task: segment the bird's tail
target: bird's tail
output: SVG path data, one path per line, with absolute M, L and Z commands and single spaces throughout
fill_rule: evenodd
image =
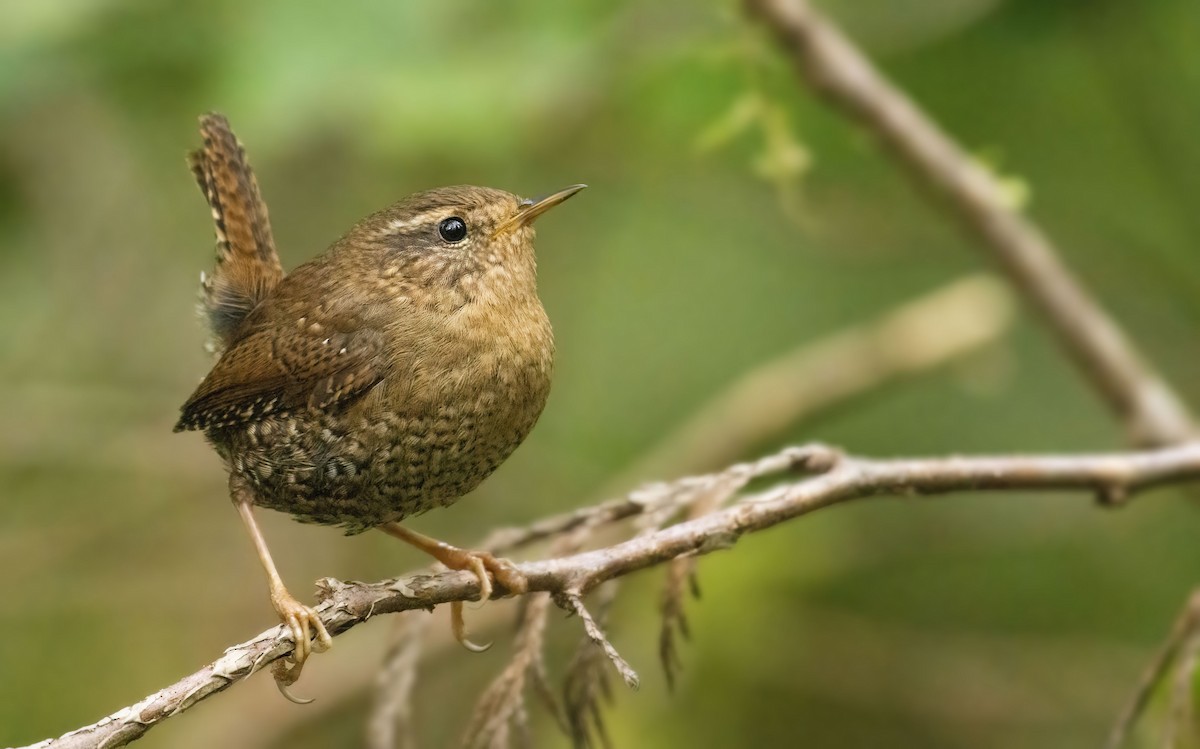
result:
M 266 206 L 261 197 L 255 177 L 246 159 L 244 150 L 224 116 L 212 112 L 199 118 L 203 147 L 189 154 L 189 165 L 211 208 L 216 230 L 216 264 L 213 273 L 202 275 L 201 312 L 212 332 L 212 348 L 217 354 L 225 348 L 246 316 L 265 298 L 284 276 L 274 243 Z

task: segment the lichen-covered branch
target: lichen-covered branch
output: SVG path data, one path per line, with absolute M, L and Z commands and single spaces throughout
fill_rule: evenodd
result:
M 530 592 L 548 592 L 560 598 L 583 595 L 605 581 L 685 556 L 705 554 L 732 546 L 740 537 L 845 501 L 880 495 L 911 496 L 989 490 L 1067 490 L 1092 492 L 1108 505 L 1124 501 L 1139 491 L 1158 485 L 1183 483 L 1200 478 L 1200 441 L 1177 446 L 1137 452 L 1102 454 L 876 459 L 847 456 L 823 445 L 791 448 L 768 458 L 711 475 L 686 479 L 647 490 L 651 501 L 633 501 L 624 506 L 651 512 L 680 493 L 668 487 L 690 486 L 689 496 L 700 493 L 698 487 L 728 485 L 732 476 L 786 472 L 773 487 L 734 497 L 722 509 L 605 547 L 517 565 L 528 579 Z M 286 628 L 274 627 L 228 649 L 219 659 L 160 691 L 89 726 L 35 745 L 41 749 L 72 749 L 123 746 L 163 722 L 287 655 L 294 647 Z M 337 636 L 375 616 L 478 598 L 478 581 L 469 571 L 414 575 L 373 583 L 321 580 L 319 612 L 331 635 Z
M 1145 361 L 1127 336 L 1073 276 L 1048 238 L 1037 225 L 1013 207 L 1002 185 L 899 89 L 890 83 L 834 24 L 805 0 L 745 0 L 749 13 L 762 21 L 790 56 L 802 78 L 840 112 L 876 136 L 919 183 L 931 189 L 953 213 L 984 244 L 1056 335 L 1059 341 L 1124 422 L 1136 444 L 1147 446 L 1177 443 L 1197 436 L 1196 426 L 1184 403 Z

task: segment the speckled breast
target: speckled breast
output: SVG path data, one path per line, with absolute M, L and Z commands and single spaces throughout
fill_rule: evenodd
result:
M 439 404 L 398 410 L 349 406 L 339 411 L 311 412 L 269 417 L 236 429 L 208 434 L 234 473 L 246 479 L 254 490 L 257 505 L 289 513 L 301 521 L 343 526 L 351 534 L 455 502 L 491 474 L 523 441 L 540 415 L 549 387 L 548 373 L 526 371 L 519 393 L 506 393 L 487 386 Z

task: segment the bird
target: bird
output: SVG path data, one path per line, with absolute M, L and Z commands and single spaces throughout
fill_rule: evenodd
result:
M 293 597 L 282 581 L 255 516 L 256 507 L 286 512 L 299 521 L 340 527 L 349 535 L 377 528 L 422 550 L 452 570 L 469 570 L 479 578 L 480 601 L 491 597 L 494 578 L 510 595 L 524 592 L 525 581 L 513 564 L 484 552 L 456 547 L 414 531 L 400 521 L 456 502 L 491 474 L 527 436 L 543 410 L 551 384 L 554 353 L 553 331 L 538 293 L 533 221 L 586 187 L 580 183 L 532 200 L 487 187 L 451 186 L 418 192 L 362 219 L 323 253 L 285 273 L 279 260 L 265 203 L 242 146 L 223 115 L 212 113 L 200 118 L 201 147 L 189 154 L 190 167 L 210 207 L 216 228 L 216 263 L 213 272 L 202 276 L 199 309 L 209 328 L 215 363 L 181 408 L 175 431 L 201 431 L 226 464 L 230 495 L 266 573 L 272 606 L 294 641 L 293 653 L 274 668 L 278 687 L 287 697 L 310 653 L 326 651 L 333 643 L 317 612 Z M 460 601 L 451 607 L 453 633 L 468 649 L 485 649 L 468 640 Z

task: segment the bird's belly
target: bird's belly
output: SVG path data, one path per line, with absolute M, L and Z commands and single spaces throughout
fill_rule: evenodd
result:
M 290 513 L 301 521 L 344 526 L 350 534 L 455 502 L 491 474 L 525 438 L 540 413 L 544 397 L 536 403 L 515 404 L 491 399 L 488 408 L 443 407 L 405 412 L 375 410 L 370 413 L 308 413 L 264 419 L 232 433 L 212 436 L 232 469 L 254 488 L 257 505 Z

